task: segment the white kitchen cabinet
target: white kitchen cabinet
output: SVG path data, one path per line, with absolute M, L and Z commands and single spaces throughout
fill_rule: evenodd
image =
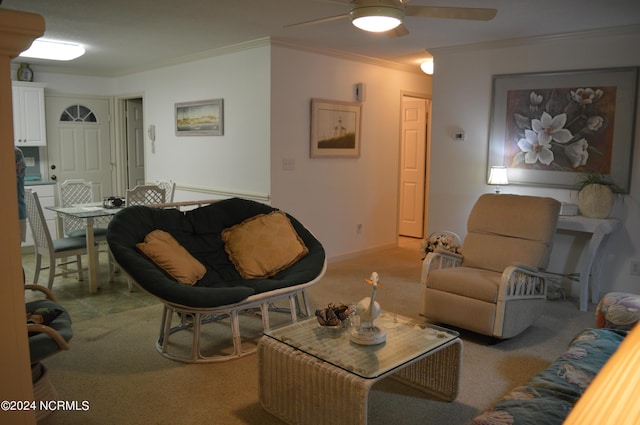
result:
M 56 212 L 46 209 L 47 206 L 55 206 L 55 192 L 56 184 L 38 184 L 36 185 L 26 185 L 25 190 L 31 189 L 32 191 L 37 193 L 49 231 L 53 240 L 57 238 L 57 216 Z M 26 241 L 22 243 L 22 247 L 34 245 L 30 224 L 27 221 Z
M 30 146 L 46 146 L 46 128 L 45 119 L 44 84 L 20 82 L 13 81 L 12 85 L 14 128 L 14 144 L 19 147 Z

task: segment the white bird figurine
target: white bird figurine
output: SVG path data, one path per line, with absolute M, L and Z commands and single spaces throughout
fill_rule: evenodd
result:
M 351 336 L 351 341 L 357 344 L 364 345 L 375 345 L 384 343 L 386 340 L 386 335 L 384 331 L 378 327 L 374 325 L 374 320 L 380 315 L 381 309 L 380 304 L 374 300 L 378 287 L 382 287 L 379 281 L 379 276 L 377 272 L 373 272 L 368 280 L 366 278 L 364 282 L 372 286 L 372 295 L 363 299 L 357 303 L 357 313 L 360 318 L 360 325 L 352 329 Z
M 376 294 L 378 287 L 383 287 L 379 282 L 379 276 L 377 272 L 373 272 L 369 279 L 365 279 L 365 283 L 372 285 L 372 293 L 371 297 L 366 297 L 357 303 L 357 311 L 361 321 L 361 327 L 365 328 L 369 328 L 373 327 L 373 321 L 379 316 L 381 311 L 380 304 L 375 301 Z

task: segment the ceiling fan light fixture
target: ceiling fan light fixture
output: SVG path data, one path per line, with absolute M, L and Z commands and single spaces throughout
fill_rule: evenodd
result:
M 19 56 L 32 58 L 53 60 L 68 61 L 81 56 L 85 53 L 85 49 L 81 46 L 77 44 L 66 42 L 62 42 L 50 40 L 35 39 L 29 49 L 22 52 Z
M 365 6 L 361 7 L 357 7 L 351 10 L 350 15 L 353 25 L 365 31 L 372 32 L 385 32 L 394 29 L 400 25 L 404 16 L 404 11 L 402 8 L 379 6 Z

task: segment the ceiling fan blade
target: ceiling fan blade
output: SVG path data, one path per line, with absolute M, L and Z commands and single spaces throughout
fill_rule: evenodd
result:
M 311 20 L 297 23 L 293 24 L 289 24 L 284 26 L 286 28 L 296 27 L 303 26 L 311 25 L 328 22 L 349 17 L 349 13 L 345 14 L 344 14 L 327 17 Z
M 425 6 L 416 6 L 406 5 L 406 16 L 417 16 L 431 18 L 460 19 L 473 20 L 488 21 L 494 18 L 497 13 L 497 9 L 481 8 L 447 7 Z
M 409 30 L 407 28 L 404 24 L 400 24 L 399 26 L 393 29 L 386 32 L 385 33 L 388 37 L 392 38 L 396 38 L 405 36 L 409 34 Z

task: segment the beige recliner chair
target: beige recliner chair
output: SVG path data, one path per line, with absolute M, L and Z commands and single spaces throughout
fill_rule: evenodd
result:
M 424 286 L 424 298 L 423 313 L 429 320 L 446 324 L 500 339 L 516 336 L 530 326 L 542 313 L 546 297 L 546 279 L 540 272 L 547 267 L 561 203 L 551 198 L 504 194 L 485 194 L 480 197 L 472 209 L 467 224 L 468 233 L 463 243 L 462 255 L 440 252 L 429 253 L 423 262 L 421 282 Z

